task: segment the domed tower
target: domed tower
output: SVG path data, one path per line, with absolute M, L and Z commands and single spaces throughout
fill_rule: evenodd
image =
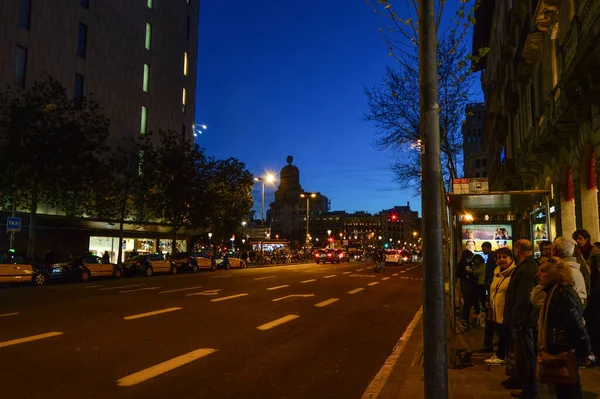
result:
M 293 193 L 302 192 L 299 176 L 299 170 L 296 166 L 292 165 L 293 160 L 293 156 L 288 156 L 287 161 L 288 165 L 283 168 L 280 173 L 279 186 L 275 194 L 275 200 L 281 200 L 285 197 L 287 193 Z

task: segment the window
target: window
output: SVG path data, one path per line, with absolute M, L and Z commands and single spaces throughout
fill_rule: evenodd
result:
M 476 160 L 475 161 L 475 167 L 478 168 L 481 166 L 480 160 L 478 159 Z
M 81 23 L 79 25 L 78 35 L 77 56 L 80 58 L 84 59 L 86 58 L 87 36 L 87 26 Z
M 140 133 L 142 134 L 146 134 L 147 132 L 147 122 L 148 110 L 146 106 L 142 106 L 141 113 L 141 122 Z
M 190 36 L 190 17 L 188 16 L 186 16 L 186 40 L 190 41 L 189 40 Z
M 482 161 L 482 166 L 486 167 L 487 165 L 487 158 L 483 158 Z
M 145 44 L 145 48 L 150 51 L 151 47 L 152 29 L 152 25 L 148 22 L 146 22 L 146 27 Z
M 27 57 L 27 49 L 18 45 L 17 47 L 15 63 L 15 85 L 21 88 L 25 88 L 26 79 Z
M 75 78 L 74 99 L 77 101 L 81 101 L 83 97 L 84 83 L 84 78 L 81 74 L 76 74 Z
M 185 88 L 183 88 L 182 93 L 182 112 L 186 113 L 186 102 L 187 92 Z
M 188 74 L 188 53 L 186 52 L 184 52 L 184 56 L 183 69 L 184 76 L 187 76 Z
M 149 86 L 149 66 L 148 64 L 144 64 L 143 75 L 143 90 L 144 92 L 148 92 Z
M 80 0 L 80 2 L 81 6 L 85 8 L 85 9 L 89 9 L 89 0 Z
M 30 29 L 31 7 L 31 0 L 20 0 L 19 17 L 19 26 L 25 29 Z
M 147 6 L 149 9 L 153 9 L 153 0 L 147 0 Z

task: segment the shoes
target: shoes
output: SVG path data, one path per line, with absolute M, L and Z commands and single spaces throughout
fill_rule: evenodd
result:
M 510 397 L 514 397 L 518 398 L 522 397 L 522 391 L 511 391 L 510 395 L 512 396 Z
M 522 389 L 522 385 L 518 380 L 511 378 L 509 378 L 501 382 L 501 386 L 502 384 L 504 388 L 509 389 Z
M 505 361 L 499 358 L 495 355 L 494 355 L 490 358 L 485 360 L 484 362 L 489 365 L 503 365 Z
M 494 352 L 494 348 L 485 346 L 476 352 L 481 353 L 490 353 Z

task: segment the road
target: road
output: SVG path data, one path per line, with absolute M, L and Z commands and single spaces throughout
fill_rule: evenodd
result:
M 360 398 L 389 355 L 422 303 L 422 273 L 420 265 L 388 266 L 386 274 L 375 274 L 365 263 L 347 263 L 338 265 L 309 264 L 238 270 L 95 281 L 80 283 L 0 289 L 0 397 L 4 399 L 127 398 Z

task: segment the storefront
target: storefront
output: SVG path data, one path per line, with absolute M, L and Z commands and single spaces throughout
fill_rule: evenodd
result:
M 135 251 L 142 254 L 149 253 L 160 252 L 164 254 L 168 253 L 172 254 L 171 245 L 171 240 L 160 240 L 158 250 L 156 244 L 157 239 L 143 238 L 124 238 L 122 242 L 122 257 L 121 261 L 125 261 L 130 254 Z M 117 260 L 119 248 L 119 237 L 111 237 L 91 236 L 89 240 L 89 252 L 101 257 L 107 251 L 109 254 L 111 263 L 118 263 Z M 183 252 L 187 251 L 187 244 L 186 240 L 177 240 L 176 242 L 178 251 Z

